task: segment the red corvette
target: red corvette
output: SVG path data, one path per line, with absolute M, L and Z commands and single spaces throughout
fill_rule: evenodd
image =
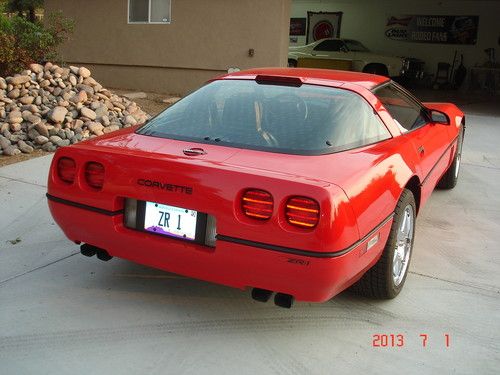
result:
M 290 307 L 294 300 L 324 302 L 352 285 L 354 290 L 378 298 L 393 298 L 401 291 L 407 274 L 413 245 L 416 215 L 435 187 L 454 188 L 458 178 L 465 125 L 464 115 L 455 105 L 446 103 L 422 103 L 397 84 L 382 76 L 340 71 L 304 69 L 260 69 L 229 74 L 212 81 L 172 106 L 142 126 L 126 129 L 58 150 L 53 159 L 48 182 L 48 201 L 52 215 L 67 237 L 81 246 L 82 254 L 108 260 L 114 256 L 191 277 L 239 288 L 252 288 L 253 299 L 267 301 L 274 292 L 277 306 Z

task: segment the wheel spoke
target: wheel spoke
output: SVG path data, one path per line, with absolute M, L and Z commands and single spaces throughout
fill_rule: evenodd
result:
M 406 211 L 405 214 L 404 213 L 403 218 L 401 224 L 400 224 L 397 236 L 398 243 L 403 242 L 406 237 L 405 227 L 407 219 L 406 215 Z
M 394 250 L 392 270 L 394 284 L 397 286 L 402 282 L 406 274 L 408 266 L 412 245 L 412 241 L 414 225 L 414 212 L 413 207 L 408 205 L 405 208 L 403 212 L 396 236 L 396 245 Z

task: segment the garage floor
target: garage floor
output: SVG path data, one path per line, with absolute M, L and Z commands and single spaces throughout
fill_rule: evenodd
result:
M 397 299 L 382 302 L 365 299 L 345 293 L 324 304 L 297 303 L 290 311 L 252 301 L 249 293 L 161 272 L 117 259 L 106 263 L 79 255 L 77 246 L 66 240 L 49 215 L 45 197 L 46 176 L 51 156 L 44 157 L 0 168 L 0 374 L 57 374 L 72 373 L 109 374 L 291 374 L 390 373 L 421 374 L 425 373 L 496 374 L 500 365 L 500 151 L 500 107 L 498 100 L 464 105 L 468 118 L 461 179 L 453 191 L 436 191 L 418 218 L 415 251 L 405 289 Z M 373 339 L 376 334 L 402 335 L 405 344 L 401 347 L 386 347 L 373 347 Z

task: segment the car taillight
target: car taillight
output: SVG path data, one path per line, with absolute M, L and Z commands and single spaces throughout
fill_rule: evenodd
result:
M 304 197 L 292 197 L 287 201 L 286 208 L 285 212 L 287 221 L 292 225 L 304 228 L 314 228 L 318 224 L 319 218 L 319 204 L 314 200 L 310 198 Z
M 105 170 L 103 165 L 99 163 L 95 162 L 90 162 L 86 164 L 85 171 L 85 178 L 88 185 L 95 189 L 102 189 L 104 182 L 104 174 Z
M 71 184 L 74 182 L 76 173 L 76 164 L 74 160 L 70 158 L 66 157 L 63 157 L 58 160 L 57 167 L 57 173 L 59 178 L 63 181 L 67 183 Z
M 263 220 L 267 220 L 271 218 L 273 211 L 273 198 L 271 194 L 262 190 L 252 189 L 245 192 L 242 198 L 242 208 L 245 215 L 255 219 Z

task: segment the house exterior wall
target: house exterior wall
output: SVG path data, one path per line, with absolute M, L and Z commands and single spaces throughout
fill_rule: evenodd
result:
M 107 86 L 161 92 L 184 94 L 211 78 L 226 72 L 229 67 L 248 68 L 270 66 L 286 66 L 287 59 L 290 10 L 290 0 L 171 0 L 171 24 L 128 24 L 128 0 L 45 0 L 46 13 L 61 10 L 64 15 L 75 20 L 75 31 L 70 41 L 61 46 L 60 55 L 67 64 L 83 65 L 91 68 L 95 77 Z M 255 49 L 254 57 L 249 56 L 248 49 Z

